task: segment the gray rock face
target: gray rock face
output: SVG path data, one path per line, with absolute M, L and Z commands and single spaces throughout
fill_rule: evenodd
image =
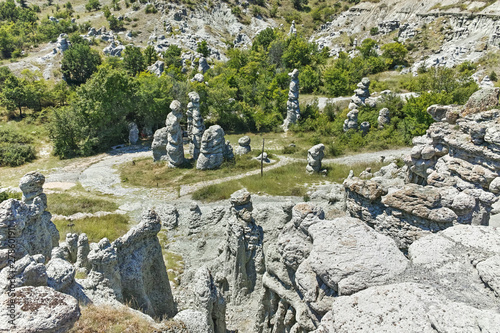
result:
M 35 256 L 26 255 L 21 259 L 15 261 L 14 265 L 3 268 L 0 272 L 0 293 L 7 293 L 10 288 L 16 288 L 24 286 L 47 286 L 48 277 L 46 268 L 44 264 L 45 258 L 41 255 L 33 255 Z
M 360 124 L 360 130 L 362 131 L 363 135 L 366 135 L 369 131 L 371 126 L 369 122 L 365 121 Z
M 351 129 L 357 130 L 358 126 L 358 115 L 359 111 L 357 109 L 353 109 L 347 114 L 347 118 L 344 122 L 343 128 L 344 132 L 345 132 Z
M 388 108 L 384 108 L 379 111 L 379 116 L 377 120 L 378 122 L 378 128 L 381 129 L 383 128 L 390 123 L 390 112 Z
M 57 46 L 56 46 L 59 51 L 62 52 L 66 51 L 71 45 L 67 38 L 68 37 L 67 34 L 60 34 L 57 40 Z
M 132 121 L 129 125 L 129 143 L 132 145 L 138 144 L 137 143 L 139 139 L 139 130 L 137 126 L 138 125 L 133 122 Z
M 229 293 L 226 301 L 230 301 L 234 304 L 240 304 L 247 296 L 253 292 L 264 272 L 263 237 L 263 231 L 261 227 L 255 224 L 255 221 L 252 215 L 253 208 L 250 193 L 244 189 L 232 194 L 230 199 L 232 207 L 230 216 L 228 220 L 226 235 L 226 242 L 220 255 L 217 260 L 217 266 L 222 268 L 221 273 L 223 278 L 218 279 L 222 285 L 227 285 Z
M 199 60 L 198 68 L 198 72 L 205 74 L 205 72 L 211 67 L 208 64 L 207 59 L 205 57 L 201 57 Z
M 167 141 L 166 150 L 166 161 L 168 162 L 168 166 L 172 168 L 178 167 L 184 163 L 184 154 L 183 145 L 182 130 L 180 125 L 180 121 L 182 117 L 181 105 L 179 101 L 175 100 L 170 104 L 171 112 L 167 117 L 166 122 Z
M 205 82 L 204 77 L 205 76 L 201 73 L 196 73 L 198 74 L 195 74 L 193 78 L 192 77 L 191 82 L 196 82 L 203 83 Z
M 9 239 L 15 238 L 16 243 L 15 252 L 15 258 L 19 259 L 28 254 L 32 255 L 41 254 L 48 260 L 51 256 L 52 248 L 58 245 L 59 238 L 59 234 L 55 226 L 51 220 L 51 214 L 46 210 L 47 204 L 47 200 L 46 196 L 43 192 L 43 185 L 45 181 L 45 177 L 39 172 L 31 172 L 23 176 L 20 182 L 20 187 L 23 193 L 23 202 L 13 199 L 8 200 L 0 203 L 0 251 L 9 249 Z
M 324 156 L 324 154 L 325 146 L 322 144 L 318 144 L 309 149 L 308 152 L 307 160 L 308 164 L 306 168 L 307 173 L 311 174 L 320 172 L 321 168 L 321 162 Z
M 56 258 L 52 258 L 49 262 L 46 267 L 48 279 L 47 281 L 47 285 L 57 291 L 65 293 L 69 293 L 69 291 L 75 281 L 75 275 L 76 271 L 72 264 L 62 259 Z
M 121 57 L 122 53 L 125 49 L 125 46 L 120 43 L 119 41 L 115 41 L 113 40 L 110 45 L 106 47 L 103 49 L 103 53 L 109 56 L 114 56 Z
M 230 161 L 230 160 L 234 160 L 234 153 L 233 148 L 230 142 L 231 141 L 226 140 L 224 154 L 224 159 Z
M 71 296 L 56 291 L 51 288 L 42 286 L 38 287 L 28 286 L 16 289 L 13 293 L 11 298 L 7 293 L 0 295 L 0 331 L 5 332 L 17 333 L 26 332 L 61 333 L 69 331 L 80 316 L 80 309 L 77 300 Z M 9 316 L 9 306 L 11 300 L 16 304 L 14 326 L 9 321 L 13 319 Z
M 200 98 L 197 92 L 190 92 L 188 96 L 190 101 L 188 105 L 188 135 L 190 142 L 190 154 L 193 159 L 197 160 L 199 156 L 202 140 L 203 134 L 205 131 L 205 126 L 200 111 Z M 191 116 L 191 126 L 189 122 Z
M 179 218 L 179 214 L 177 209 L 175 206 L 171 205 L 162 205 L 156 209 L 156 213 L 157 213 L 161 221 L 163 226 L 167 228 L 169 230 L 175 229 L 178 225 Z
M 158 240 L 157 235 L 161 228 L 161 222 L 157 214 L 152 210 L 143 215 L 143 216 L 140 224 L 132 229 L 123 236 L 113 242 L 113 246 L 116 250 L 119 272 L 121 279 L 121 289 L 123 296 L 125 302 L 131 302 L 132 307 L 136 308 L 153 317 L 173 317 L 176 311 L 164 262 L 160 244 Z
M 500 88 L 483 88 L 472 95 L 469 99 L 465 106 L 464 114 L 472 114 L 488 110 L 498 105 L 499 100 Z
M 299 78 L 298 80 L 299 72 L 296 68 L 291 73 L 287 73 L 291 79 L 289 90 L 287 105 L 287 115 L 282 126 L 286 131 L 290 124 L 295 124 L 298 119 L 300 119 L 299 96 Z
M 165 67 L 165 65 L 163 61 L 157 60 L 155 63 L 148 67 L 147 68 L 148 72 L 149 72 L 159 77 L 161 76 L 164 71 Z
M 362 81 L 356 86 L 359 87 L 355 90 L 355 94 L 351 99 L 351 101 L 349 105 L 349 110 L 353 110 L 365 105 L 365 103 L 370 96 L 369 88 L 370 84 L 370 80 L 366 77 L 362 79 Z
M 263 277 L 264 293 L 258 315 L 259 321 L 255 331 L 260 332 L 286 331 L 309 332 L 317 328 L 319 324 L 319 319 L 329 311 L 336 296 L 353 294 L 370 286 L 386 282 L 403 273 L 409 262 L 397 248 L 393 240 L 374 231 L 359 220 L 351 218 L 340 218 L 330 221 L 324 219 L 324 212 L 318 207 L 308 203 L 297 204 L 293 209 L 292 219 L 283 229 L 276 244 L 270 244 L 266 253 L 266 272 Z
M 200 154 L 197 163 L 196 168 L 201 170 L 214 169 L 218 168 L 222 164 L 224 156 L 225 145 L 224 130 L 218 125 L 213 125 L 204 132 L 202 137 L 200 149 Z
M 250 147 L 251 140 L 249 136 L 242 136 L 238 141 L 238 145 L 240 145 L 236 148 L 235 153 L 240 156 L 248 153 L 251 152 L 251 145 Z
M 402 283 L 392 285 L 373 287 L 348 297 L 335 298 L 330 315 L 324 317 L 320 328 L 314 332 L 318 333 L 327 332 L 371 332 L 375 331 L 392 332 L 436 332 L 436 329 L 452 332 L 494 332 L 500 324 L 500 314 L 492 310 L 480 310 L 468 305 L 447 299 L 441 295 L 439 291 L 429 286 L 416 283 Z
M 289 36 L 295 36 L 297 35 L 297 31 L 295 25 L 295 21 L 293 20 L 291 24 L 289 32 Z
M 168 134 L 167 129 L 168 128 L 164 127 L 155 131 L 152 144 L 153 159 L 156 163 L 158 161 L 162 161 L 166 159 L 166 148 L 168 141 Z

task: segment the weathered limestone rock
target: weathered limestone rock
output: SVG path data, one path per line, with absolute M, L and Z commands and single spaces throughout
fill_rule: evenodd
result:
M 296 36 L 297 34 L 297 30 L 295 26 L 295 20 L 293 20 L 291 24 L 289 32 L 289 36 Z
M 205 82 L 204 77 L 205 76 L 201 73 L 196 73 L 198 74 L 195 74 L 193 78 L 192 77 L 191 82 L 196 82 L 203 83 Z
M 459 115 L 463 108 L 463 106 L 455 105 L 431 105 L 427 110 L 427 112 L 431 115 L 434 120 L 438 122 L 443 121 L 447 121 L 451 123 L 453 123 L 448 120 L 452 120 L 453 119 L 455 114 L 455 120 L 457 119 Z
M 200 111 L 200 107 L 199 103 L 200 99 L 199 95 L 195 92 L 189 92 L 190 108 L 188 104 L 188 109 L 190 109 L 192 120 L 191 124 L 189 124 L 189 114 L 188 117 L 188 135 L 190 142 L 190 153 L 193 159 L 197 160 L 199 156 L 200 152 L 202 138 L 205 131 L 205 126 Z
M 80 309 L 77 301 L 74 297 L 58 292 L 51 288 L 43 286 L 37 287 L 28 286 L 18 288 L 14 291 L 11 298 L 7 293 L 0 295 L 0 332 L 23 333 L 27 332 L 60 333 L 69 331 L 80 316 Z M 16 304 L 14 325 L 10 325 L 12 319 L 9 315 L 9 302 L 13 302 Z
M 114 56 L 121 57 L 122 52 L 125 50 L 125 46 L 121 44 L 121 42 L 113 40 L 110 45 L 106 47 L 103 49 L 103 53 L 109 56 Z
M 358 115 L 359 111 L 357 109 L 353 109 L 347 114 L 347 118 L 344 122 L 343 128 L 344 132 L 345 132 L 351 129 L 357 130 L 358 126 Z
M 201 170 L 214 169 L 218 168 L 222 164 L 224 155 L 225 145 L 224 130 L 218 125 L 213 125 L 204 132 L 201 142 L 200 151 L 200 155 L 199 155 L 196 168 Z
M 328 312 L 336 296 L 352 294 L 368 287 L 389 281 L 403 273 L 409 262 L 397 248 L 393 240 L 374 231 L 359 220 L 351 218 L 338 218 L 331 221 L 324 220 L 324 213 L 322 209 L 309 203 L 300 203 L 293 208 L 293 218 L 280 233 L 277 244 L 270 244 L 266 252 L 266 272 L 263 278 L 264 292 L 258 314 L 258 322 L 255 332 L 293 331 L 300 332 L 310 332 L 318 327 L 320 318 Z M 383 258 L 379 254 L 384 253 Z
M 381 129 L 383 128 L 390 123 L 390 112 L 388 108 L 384 108 L 379 111 L 379 115 L 377 120 L 378 122 L 378 128 Z
M 226 243 L 218 260 L 220 266 L 223 267 L 222 274 L 228 286 L 229 294 L 225 301 L 230 301 L 234 304 L 240 304 L 247 296 L 253 292 L 264 272 L 263 240 L 263 231 L 261 227 L 255 224 L 252 214 L 253 208 L 250 193 L 244 189 L 232 194 L 230 200 L 232 206 L 227 228 L 226 237 Z
M 147 66 L 147 71 L 159 77 L 161 76 L 164 71 L 165 67 L 165 65 L 163 61 L 157 60 L 155 63 L 148 67 Z
M 33 255 L 35 256 L 26 255 L 21 259 L 16 260 L 13 266 L 3 268 L 0 272 L 0 294 L 8 292 L 9 288 L 16 288 L 24 286 L 47 286 L 47 281 L 48 277 L 46 268 L 44 264 L 45 258 L 41 255 Z
M 58 36 L 56 47 L 61 53 L 67 50 L 71 45 L 71 44 L 68 40 L 68 35 L 63 33 Z
M 20 182 L 20 187 L 23 192 L 23 202 L 14 199 L 10 199 L 0 203 L 0 251 L 9 249 L 9 239 L 15 239 L 16 246 L 14 255 L 17 260 L 28 254 L 32 255 L 41 254 L 48 260 L 51 256 L 52 248 L 58 245 L 59 239 L 59 233 L 51 220 L 51 214 L 46 211 L 47 204 L 47 200 L 46 196 L 43 192 L 43 185 L 45 181 L 45 177 L 39 172 L 31 172 L 23 176 Z
M 175 229 L 178 225 L 179 218 L 179 214 L 177 209 L 175 206 L 171 205 L 163 205 L 161 206 L 156 208 L 156 212 L 158 215 L 161 221 L 163 226 L 167 228 L 169 230 Z
M 363 78 L 361 82 L 357 85 L 358 89 L 355 90 L 355 94 L 351 99 L 351 101 L 349 105 L 349 109 L 352 110 L 359 108 L 360 106 L 364 106 L 366 101 L 370 96 L 369 88 L 370 84 L 370 82 L 369 78 L 365 77 L 366 78 Z
M 199 60 L 198 68 L 198 72 L 205 74 L 205 73 L 210 67 L 207 62 L 207 59 L 205 57 L 201 57 Z
M 90 252 L 90 248 L 88 239 L 87 234 L 83 233 L 78 236 L 77 251 L 77 258 L 75 264 L 76 268 L 84 271 L 88 271 L 90 268 L 90 264 L 88 261 L 88 255 Z
M 242 136 L 238 141 L 238 145 L 240 145 L 236 148 L 235 153 L 241 156 L 250 152 L 251 152 L 251 145 L 250 147 L 251 140 L 249 136 Z
M 129 125 L 129 143 L 132 145 L 138 144 L 137 143 L 139 139 L 139 130 L 137 126 L 138 125 L 133 122 L 132 121 Z
M 113 243 L 113 247 L 116 248 L 116 253 L 121 281 L 121 289 L 124 301 L 132 302 L 132 307 L 136 308 L 153 317 L 173 317 L 176 311 L 164 262 L 160 244 L 158 240 L 157 235 L 161 228 L 161 222 L 157 214 L 152 210 L 143 215 L 142 219 L 139 225 L 133 228 L 123 236 L 117 239 Z
M 184 154 L 183 145 L 182 130 L 180 126 L 180 121 L 182 117 L 181 106 L 180 101 L 174 100 L 170 105 L 172 112 L 167 116 L 166 123 L 167 140 L 166 151 L 166 158 L 169 167 L 174 168 L 179 166 L 184 163 Z
M 290 73 L 288 73 L 291 79 L 289 90 L 287 105 L 287 115 L 282 126 L 286 131 L 290 124 L 295 124 L 298 119 L 300 119 L 299 96 L 299 80 L 298 78 L 299 72 L 296 68 Z
M 390 285 L 373 287 L 348 297 L 340 297 L 335 299 L 330 314 L 323 319 L 321 328 L 313 332 L 319 333 L 326 332 L 372 332 L 376 331 L 391 332 L 435 332 L 439 330 L 463 332 L 494 332 L 500 323 L 500 314 L 493 310 L 481 310 L 465 304 L 447 299 L 431 286 L 415 283 L 402 283 Z
M 57 291 L 68 293 L 75 281 L 75 277 L 76 271 L 72 264 L 65 260 L 57 258 L 52 258 L 48 263 L 46 267 L 48 279 L 47 281 L 47 285 Z
M 499 102 L 500 89 L 495 87 L 496 88 L 484 88 L 477 91 L 471 96 L 465 106 L 463 113 L 465 115 L 473 114 L 487 110 L 497 106 Z
M 162 161 L 166 160 L 166 156 L 167 152 L 166 149 L 168 141 L 168 132 L 166 126 L 155 131 L 152 144 L 153 159 L 156 163 L 158 161 Z
M 321 168 L 321 162 L 324 156 L 324 154 L 325 146 L 322 144 L 318 144 L 309 149 L 308 152 L 307 160 L 308 164 L 306 168 L 307 173 L 311 174 L 320 172 Z

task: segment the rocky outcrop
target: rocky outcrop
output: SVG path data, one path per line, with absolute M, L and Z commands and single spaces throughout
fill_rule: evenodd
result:
M 58 292 L 51 288 L 43 286 L 38 287 L 30 286 L 17 288 L 11 294 L 5 293 L 0 296 L 0 332 L 22 333 L 27 332 L 60 333 L 69 331 L 80 316 L 80 309 L 77 300 L 71 296 Z M 10 314 L 11 304 L 16 304 L 14 312 L 14 319 Z
M 351 101 L 349 105 L 349 110 L 357 109 L 358 108 L 362 106 L 367 105 L 365 103 L 370 96 L 369 85 L 370 87 L 370 82 L 369 78 L 366 77 L 362 79 L 362 81 L 356 86 L 359 87 L 355 90 L 355 94 L 352 96 Z
M 378 128 L 381 129 L 388 125 L 390 122 L 390 112 L 388 108 L 384 108 L 379 111 L 379 115 L 377 120 L 378 122 Z
M 190 102 L 188 105 L 188 135 L 190 143 L 190 154 L 193 159 L 197 160 L 199 156 L 202 140 L 203 134 L 205 131 L 205 126 L 200 111 L 200 103 L 199 105 L 200 98 L 197 92 L 189 92 L 189 98 Z M 191 116 L 191 123 L 189 123 L 189 119 Z
M 263 233 L 262 228 L 257 225 L 252 215 L 253 208 L 250 193 L 244 189 L 232 194 L 230 199 L 231 203 L 231 214 L 227 222 L 226 242 L 217 261 L 222 268 L 220 271 L 223 277 L 219 283 L 227 286 L 229 292 L 226 300 L 230 301 L 234 304 L 240 304 L 247 296 L 253 292 L 264 272 Z
M 194 309 L 190 309 L 179 312 L 173 319 L 182 321 L 190 332 L 203 332 L 226 333 L 226 303 L 221 293 L 217 288 L 210 272 L 206 267 L 202 267 L 196 272 L 195 279 L 195 305 Z
M 122 53 L 125 49 L 125 46 L 120 43 L 119 41 L 114 41 L 114 40 L 110 43 L 111 44 L 103 49 L 103 53 L 109 56 L 114 56 L 121 57 Z
M 224 153 L 223 155 L 225 160 L 228 161 L 234 160 L 234 153 L 233 148 L 229 140 L 226 140 L 225 145 Z
M 176 311 L 164 262 L 160 244 L 158 240 L 157 235 L 161 228 L 161 222 L 157 214 L 152 210 L 143 215 L 143 216 L 140 224 L 132 229 L 123 236 L 115 240 L 112 245 L 116 250 L 117 261 L 121 283 L 121 290 L 124 302 L 130 302 L 132 307 L 140 310 L 152 317 L 173 317 Z
M 159 77 L 162 75 L 165 69 L 165 65 L 163 61 L 157 60 L 155 63 L 147 67 L 147 71 Z
M 224 130 L 218 125 L 213 125 L 204 132 L 202 137 L 200 149 L 200 154 L 197 163 L 196 168 L 201 170 L 214 169 L 218 168 L 222 164 L 224 157 L 225 145 Z
M 164 127 L 155 131 L 151 147 L 153 155 L 153 160 L 156 162 L 161 161 L 165 161 L 167 152 L 166 153 L 166 148 L 168 141 L 168 134 L 167 129 L 168 128 Z
M 357 219 L 349 218 L 340 218 L 330 221 L 324 219 L 323 209 L 308 203 L 301 203 L 293 208 L 292 219 L 284 228 L 275 244 L 270 244 L 266 253 L 266 272 L 263 278 L 264 292 L 258 314 L 258 323 L 255 332 L 293 331 L 298 332 L 309 332 L 317 328 L 320 318 L 329 311 L 335 297 L 352 294 L 371 286 L 383 283 L 397 276 L 405 271 L 408 261 L 397 248 L 393 240 L 376 232 Z M 379 253 L 384 253 L 383 259 Z
M 349 111 L 347 115 L 347 119 L 344 121 L 343 128 L 344 132 L 346 132 L 351 129 L 357 130 L 358 128 L 358 115 L 359 111 L 356 109 L 352 109 L 354 110 Z
M 288 96 L 287 107 L 287 113 L 286 118 L 282 126 L 286 131 L 290 124 L 295 124 L 300 117 L 299 98 L 299 70 L 295 69 L 288 74 L 291 79 Z
M 495 107 L 499 104 L 499 100 L 500 88 L 495 88 L 484 88 L 474 93 L 469 99 L 465 106 L 464 114 L 471 114 L 487 110 Z
M 198 68 L 198 72 L 205 74 L 205 72 L 211 67 L 208 64 L 207 59 L 205 57 L 201 57 L 199 60 Z
M 307 160 L 308 164 L 306 168 L 306 172 L 310 174 L 315 173 L 317 173 L 321 171 L 321 162 L 324 156 L 324 154 L 325 146 L 322 144 L 318 144 L 309 149 L 308 152 Z
M 181 166 L 184 162 L 184 154 L 183 143 L 182 130 L 180 125 L 180 121 L 182 117 L 181 105 L 179 101 L 175 100 L 170 104 L 171 112 L 167 117 L 166 122 L 167 141 L 166 150 L 166 159 L 169 167 L 173 168 Z
M 0 253 L 7 253 L 9 248 L 9 239 L 15 240 L 14 257 L 19 259 L 28 254 L 33 255 L 42 254 L 47 262 L 51 257 L 52 248 L 58 245 L 59 239 L 59 233 L 51 220 L 51 214 L 46 210 L 47 206 L 47 198 L 43 191 L 43 185 L 45 181 L 45 177 L 41 174 L 37 172 L 29 172 L 20 180 L 20 187 L 23 193 L 22 201 L 11 199 L 0 203 Z
M 129 125 L 129 143 L 132 145 L 138 144 L 137 143 L 139 139 L 139 130 L 137 124 L 133 122 L 132 121 Z
M 244 136 L 238 139 L 238 145 L 240 145 L 236 148 L 235 153 L 240 156 L 248 153 L 251 152 L 251 145 L 250 147 L 251 140 L 249 136 Z

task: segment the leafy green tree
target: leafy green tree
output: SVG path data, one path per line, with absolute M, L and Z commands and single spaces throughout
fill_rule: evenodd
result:
M 148 45 L 145 49 L 143 54 L 144 60 L 146 65 L 149 66 L 156 62 L 158 59 L 157 53 L 152 45 Z
M 134 76 L 138 73 L 143 72 L 146 68 L 146 64 L 140 48 L 135 46 L 127 45 L 123 53 L 123 64 L 125 69 Z
M 109 24 L 110 29 L 114 31 L 118 31 L 123 30 L 124 23 L 123 22 L 123 21 L 117 19 L 114 15 L 110 15 L 107 19 Z
M 101 62 L 101 58 L 98 52 L 90 48 L 90 46 L 83 43 L 78 43 L 73 45 L 63 53 L 63 57 L 61 63 L 61 71 L 65 79 L 68 84 L 81 85 L 87 81 L 97 69 Z
M 172 66 L 178 68 L 182 67 L 182 61 L 181 57 L 182 49 L 176 45 L 170 45 L 167 50 L 163 52 L 163 59 L 165 63 L 166 66 L 170 67 Z
M 308 0 L 292 0 L 293 7 L 297 10 L 302 10 L 304 6 L 308 4 Z
M 377 42 L 371 38 L 367 38 L 362 41 L 362 42 L 358 49 L 364 58 L 375 57 L 377 56 L 375 49 Z
M 320 82 L 320 77 L 319 73 L 310 66 L 307 66 L 301 70 L 299 74 L 300 89 L 305 93 L 311 93 L 315 91 L 319 88 Z
M 268 48 L 271 43 L 275 40 L 277 36 L 273 28 L 267 28 L 258 33 L 257 35 L 254 39 L 252 45 L 252 49 L 255 50 L 260 46 L 265 50 L 267 51 Z
M 398 65 L 406 65 L 407 63 L 405 59 L 406 55 L 407 55 L 408 51 L 405 46 L 397 42 L 386 44 L 381 47 L 383 52 L 382 56 L 386 59 L 387 66 L 392 67 Z
M 282 59 L 285 65 L 289 69 L 297 68 L 299 69 L 303 66 L 309 65 L 312 61 L 313 56 L 317 51 L 316 46 L 307 42 L 306 40 L 302 38 L 294 37 L 289 40 L 289 43 L 285 51 L 283 52 Z
M 89 0 L 85 6 L 86 10 L 90 12 L 91 11 L 96 11 L 100 9 L 101 8 L 101 4 L 100 4 L 99 0 Z
M 27 92 L 25 88 L 25 85 L 22 79 L 19 79 L 13 75 L 8 77 L 5 81 L 0 94 L 0 104 L 10 111 L 18 109 L 20 117 L 23 117 L 22 110 L 23 107 L 27 106 Z
M 197 50 L 197 52 L 202 54 L 204 57 L 208 57 L 209 56 L 211 52 L 206 41 L 204 40 L 199 43 L 198 44 L 196 52 Z

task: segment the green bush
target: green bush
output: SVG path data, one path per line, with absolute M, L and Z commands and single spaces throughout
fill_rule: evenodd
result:
M 0 145 L 0 166 L 9 166 L 13 167 L 21 165 L 30 162 L 36 158 L 35 154 L 35 150 L 32 145 L 24 144 L 12 143 L 10 144 L 4 144 Z

